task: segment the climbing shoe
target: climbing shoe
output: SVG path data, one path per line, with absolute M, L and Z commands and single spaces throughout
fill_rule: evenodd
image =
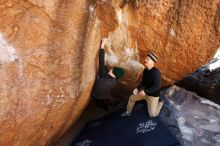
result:
M 126 117 L 131 116 L 131 113 L 130 113 L 126 111 L 127 112 L 122 113 L 121 116 L 122 117 Z

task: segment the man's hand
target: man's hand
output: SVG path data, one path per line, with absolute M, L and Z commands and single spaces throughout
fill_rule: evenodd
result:
M 136 95 L 137 95 L 138 91 L 138 89 L 136 87 L 133 91 L 133 94 Z
M 138 95 L 143 96 L 145 96 L 146 95 L 144 91 L 145 90 L 140 90 L 142 91 L 138 92 Z
M 107 38 L 102 38 L 101 44 L 101 48 L 105 49 L 104 48 L 107 42 Z

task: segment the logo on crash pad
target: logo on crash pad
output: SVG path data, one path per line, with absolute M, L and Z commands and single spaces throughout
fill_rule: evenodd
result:
M 86 139 L 81 142 L 79 142 L 75 145 L 78 146 L 89 146 L 90 144 L 91 142 L 92 144 L 92 140 Z
M 154 130 L 157 125 L 157 123 L 156 123 L 151 120 L 148 120 L 150 121 L 140 123 L 136 130 L 136 133 L 146 133 Z

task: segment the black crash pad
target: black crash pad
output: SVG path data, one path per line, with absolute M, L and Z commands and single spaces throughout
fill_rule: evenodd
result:
M 140 102 L 136 104 L 131 116 L 122 118 L 121 115 L 125 110 L 119 110 L 112 113 L 100 119 L 94 121 L 88 122 L 77 138 L 75 140 L 71 146 L 179 146 L 180 144 L 176 137 L 169 130 L 162 121 L 158 118 L 150 118 L 147 111 L 147 106 L 144 102 Z

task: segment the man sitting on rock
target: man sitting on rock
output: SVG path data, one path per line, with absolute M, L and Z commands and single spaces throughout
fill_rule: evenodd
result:
M 111 96 L 111 92 L 112 88 L 116 85 L 119 79 L 124 76 L 124 71 L 123 69 L 119 67 L 115 67 L 109 70 L 105 64 L 105 52 L 104 47 L 107 42 L 107 39 L 102 39 L 101 48 L 100 47 L 99 58 L 99 73 L 97 79 L 93 88 L 92 95 L 100 107 L 107 111 L 109 111 L 111 107 L 117 100 Z
M 150 117 L 154 117 L 158 116 L 163 105 L 163 102 L 159 102 L 159 94 L 161 75 L 160 71 L 155 67 L 154 66 L 157 61 L 157 58 L 155 54 L 153 53 L 149 53 L 151 54 L 148 54 L 145 60 L 145 64 L 146 68 L 144 69 L 141 83 L 138 86 L 138 87 L 133 90 L 133 95 L 130 96 L 129 99 L 127 106 L 127 111 L 121 115 L 123 117 L 132 115 L 131 114 L 131 113 L 136 101 L 143 100 L 144 100 L 147 102 L 148 112 Z

